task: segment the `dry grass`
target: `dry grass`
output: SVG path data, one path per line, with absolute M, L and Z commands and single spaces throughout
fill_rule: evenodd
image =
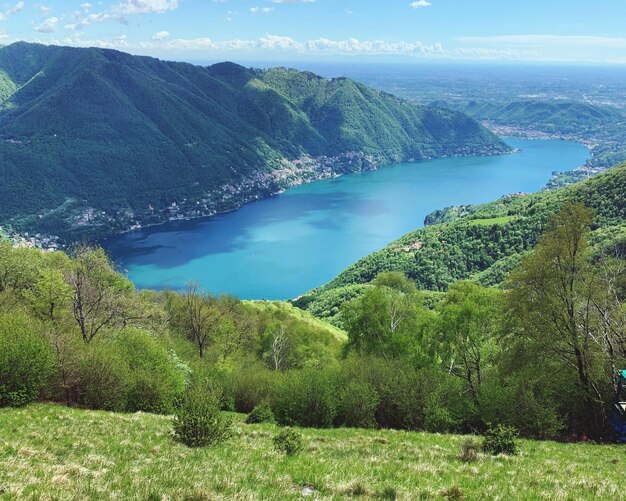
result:
M 459 459 L 460 446 L 469 437 L 393 431 L 337 430 L 302 430 L 307 442 L 306 450 L 297 456 L 287 457 L 274 451 L 272 439 L 278 428 L 272 425 L 248 425 L 238 422 L 236 436 L 228 443 L 212 448 L 191 450 L 171 440 L 169 418 L 146 414 L 118 414 L 70 409 L 53 405 L 38 404 L 22 409 L 0 409 L 0 499 L 177 499 L 200 500 L 229 499 L 303 499 L 303 488 L 310 493 L 309 499 L 609 499 L 622 499 L 626 490 L 626 451 L 625 447 L 521 441 L 521 455 L 514 457 L 482 457 L 467 464 Z

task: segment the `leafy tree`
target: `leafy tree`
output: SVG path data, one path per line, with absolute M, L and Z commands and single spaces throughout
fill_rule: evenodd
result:
M 607 343 L 606 321 L 602 317 L 608 312 L 597 306 L 605 304 L 607 285 L 592 262 L 588 241 L 589 230 L 593 219 L 593 211 L 580 204 L 568 204 L 553 219 L 548 230 L 541 238 L 534 253 L 527 257 L 511 276 L 508 284 L 509 292 L 507 296 L 508 312 L 522 326 L 519 334 L 537 347 L 534 352 L 559 362 L 563 370 L 571 372 L 579 390 L 587 433 L 598 436 L 601 432 L 605 418 L 604 409 L 613 396 L 607 389 L 610 385 L 611 343 Z
M 347 348 L 363 354 L 374 354 L 379 355 L 388 360 L 393 357 L 408 353 L 416 348 L 416 340 L 420 330 L 420 320 L 424 310 L 420 303 L 420 299 L 413 285 L 404 277 L 400 274 L 381 274 L 374 282 L 374 286 L 366 290 L 362 297 L 346 304 L 343 310 L 343 318 L 349 339 Z
M 494 349 L 494 339 L 500 327 L 499 291 L 492 289 L 486 289 L 472 282 L 454 283 L 438 307 L 439 316 L 437 340 L 439 344 L 438 350 L 448 371 L 452 374 L 465 380 L 471 397 L 478 403 L 479 395 L 488 354 Z

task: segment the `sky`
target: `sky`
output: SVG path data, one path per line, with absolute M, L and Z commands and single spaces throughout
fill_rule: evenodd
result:
M 340 61 L 348 59 L 363 61 L 473 61 L 626 64 L 626 0 L 354 0 L 20 0 L 0 1 L 0 45 L 19 40 L 49 44 L 106 47 L 168 59 L 195 61 L 271 61 L 290 60 Z

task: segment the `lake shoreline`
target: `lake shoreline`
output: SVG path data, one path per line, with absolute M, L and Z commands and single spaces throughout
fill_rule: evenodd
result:
M 590 151 L 576 143 L 559 141 L 534 141 L 511 139 L 509 144 L 522 150 L 515 155 L 452 158 L 416 163 L 399 163 L 355 176 L 334 176 L 330 179 L 300 185 L 278 194 L 211 217 L 182 219 L 137 230 L 103 242 L 106 249 L 140 289 L 179 289 L 190 276 L 196 279 L 208 290 L 217 293 L 230 293 L 246 299 L 288 299 L 322 284 L 362 257 L 422 225 L 426 215 L 435 210 L 453 205 L 486 203 L 512 193 L 540 191 L 554 170 L 565 170 L 583 164 Z

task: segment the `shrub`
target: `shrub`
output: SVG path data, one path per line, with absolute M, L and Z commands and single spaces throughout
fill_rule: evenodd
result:
M 470 439 L 465 441 L 461 444 L 461 451 L 459 459 L 464 462 L 473 462 L 479 459 L 479 453 L 482 447 L 480 443 L 475 440 Z
M 52 352 L 49 344 L 38 332 L 38 324 L 22 314 L 5 314 L 0 317 L 0 406 L 19 406 L 24 405 L 36 399 L 48 378 L 54 373 L 54 361 Z
M 114 343 L 121 356 L 125 360 L 129 370 L 130 378 L 128 391 L 127 410 L 132 412 L 141 411 L 167 414 L 173 412 L 175 400 L 181 395 L 186 385 L 188 375 L 188 371 L 177 357 L 172 354 L 161 342 L 148 332 L 134 328 L 127 328 L 117 334 Z
M 374 428 L 376 425 L 375 413 L 379 402 L 378 396 L 372 385 L 363 381 L 351 381 L 341 390 L 337 410 L 337 424 L 350 427 L 370 428 Z
M 278 422 L 284 425 L 296 425 L 306 427 L 332 427 L 336 413 L 336 401 L 333 375 L 330 370 L 303 369 L 285 372 L 277 389 L 272 407 Z
M 273 440 L 275 449 L 287 455 L 295 455 L 304 449 L 304 442 L 302 434 L 291 428 L 285 428 L 275 436 Z
M 484 451 L 495 455 L 500 454 L 504 454 L 513 455 L 517 453 L 517 445 L 516 443 L 517 431 L 512 427 L 500 424 L 494 427 L 490 427 L 485 433 L 482 447 Z
M 276 382 L 276 373 L 267 369 L 263 364 L 258 362 L 241 367 L 237 367 L 233 372 L 231 379 L 232 390 L 234 397 L 234 407 L 237 412 L 250 413 L 257 406 L 266 400 L 271 397 L 272 392 Z
M 109 343 L 97 340 L 82 348 L 85 350 L 80 364 L 79 384 L 80 402 L 89 408 L 113 411 L 126 411 L 128 391 L 131 382 L 131 376 L 127 364 L 113 345 Z
M 246 424 L 269 423 L 275 423 L 275 417 L 270 405 L 268 401 L 264 401 L 253 409 L 248 415 L 246 419 Z
M 221 398 L 221 390 L 210 380 L 204 379 L 200 381 L 194 381 L 185 392 L 176 411 L 173 421 L 174 439 L 190 447 L 200 447 L 220 443 L 228 439 L 233 434 L 233 424 L 231 419 L 223 415 L 220 410 Z

